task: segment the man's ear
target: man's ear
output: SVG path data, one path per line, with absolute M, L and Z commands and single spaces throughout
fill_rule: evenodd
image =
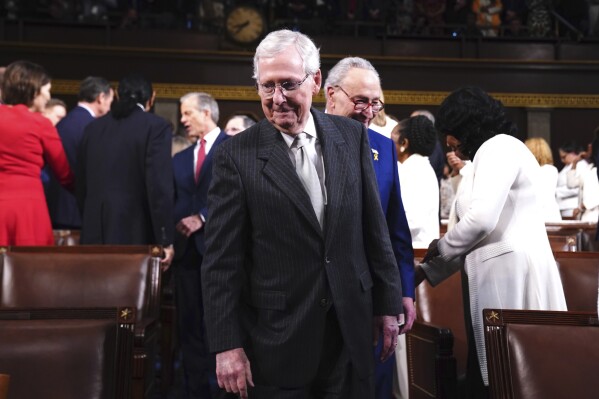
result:
M 148 111 L 153 107 L 155 100 L 156 95 L 156 91 L 153 91 L 152 94 L 151 98 L 149 99 L 147 104 L 146 107 L 146 111 Z
M 321 86 L 322 82 L 322 75 L 320 69 L 313 75 L 314 82 L 313 95 L 318 95 L 318 94 L 320 91 Z

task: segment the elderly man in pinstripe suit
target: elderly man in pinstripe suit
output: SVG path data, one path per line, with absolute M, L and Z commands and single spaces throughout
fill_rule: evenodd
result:
M 381 358 L 387 358 L 393 353 L 397 338 L 402 298 L 400 279 L 379 198 L 366 128 L 355 120 L 324 114 L 311 107 L 312 97 L 319 93 L 322 80 L 318 50 L 310 39 L 301 33 L 282 30 L 270 33 L 257 48 L 254 60 L 254 75 L 266 119 L 222 144 L 214 155 L 213 178 L 208 198 L 211 216 L 206 225 L 206 253 L 202 267 L 202 279 L 207 336 L 210 350 L 216 353 L 216 370 L 219 386 L 229 392 L 260 399 L 343 398 L 367 399 L 373 396 L 373 362 L 372 347 L 381 330 L 384 343 Z M 309 179 L 303 171 L 307 164 L 312 173 Z

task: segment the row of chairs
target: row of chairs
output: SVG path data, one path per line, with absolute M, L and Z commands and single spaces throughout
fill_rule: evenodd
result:
M 597 342 L 599 331 L 597 320 L 599 273 L 599 252 L 558 252 L 553 253 L 557 261 L 569 312 L 518 311 L 493 309 L 485 311 L 485 328 L 491 395 L 495 398 L 537 398 L 562 397 L 593 398 L 599 391 L 599 353 L 596 344 L 590 352 L 585 349 L 592 342 Z M 416 300 L 418 320 L 407 336 L 409 390 L 411 399 L 430 398 L 463 398 L 467 352 L 466 333 L 464 323 L 461 275 L 457 273 L 434 288 L 425 281 L 416 290 Z M 421 260 L 425 251 L 415 250 L 416 263 Z M 552 389 L 555 382 L 561 384 L 560 390 Z M 571 392 L 566 395 L 555 395 L 550 392 Z M 520 378 L 522 385 L 515 385 Z
M 161 310 L 160 302 L 161 290 L 160 247 L 140 246 L 57 246 L 53 247 L 0 247 L 0 373 L 10 375 L 9 399 L 38 397 L 67 399 L 74 398 L 149 398 L 156 389 L 155 363 L 158 358 Z

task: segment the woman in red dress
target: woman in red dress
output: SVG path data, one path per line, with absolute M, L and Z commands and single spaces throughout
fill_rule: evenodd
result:
M 50 245 L 54 243 L 52 229 L 40 176 L 40 172 L 45 163 L 49 164 L 62 185 L 68 188 L 73 185 L 73 177 L 59 135 L 48 119 L 42 116 L 40 112 L 50 98 L 50 77 L 41 66 L 25 61 L 16 61 L 6 68 L 1 90 L 3 103 L 0 107 L 0 245 Z

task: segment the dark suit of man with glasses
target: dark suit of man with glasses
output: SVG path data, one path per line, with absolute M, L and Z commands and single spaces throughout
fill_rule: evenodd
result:
M 270 33 L 257 48 L 254 60 L 254 74 L 266 119 L 224 142 L 214 155 L 213 178 L 208 198 L 211 216 L 206 225 L 206 251 L 202 271 L 205 317 L 209 346 L 216 355 L 216 372 L 219 384 L 226 391 L 261 399 L 300 398 L 340 398 L 370 399 L 374 395 L 372 345 L 379 336 L 383 343 L 382 358 L 393 355 L 401 312 L 401 283 L 378 195 L 366 127 L 348 118 L 326 115 L 311 107 L 313 96 L 318 94 L 322 82 L 318 50 L 310 39 L 301 33 L 283 30 Z

